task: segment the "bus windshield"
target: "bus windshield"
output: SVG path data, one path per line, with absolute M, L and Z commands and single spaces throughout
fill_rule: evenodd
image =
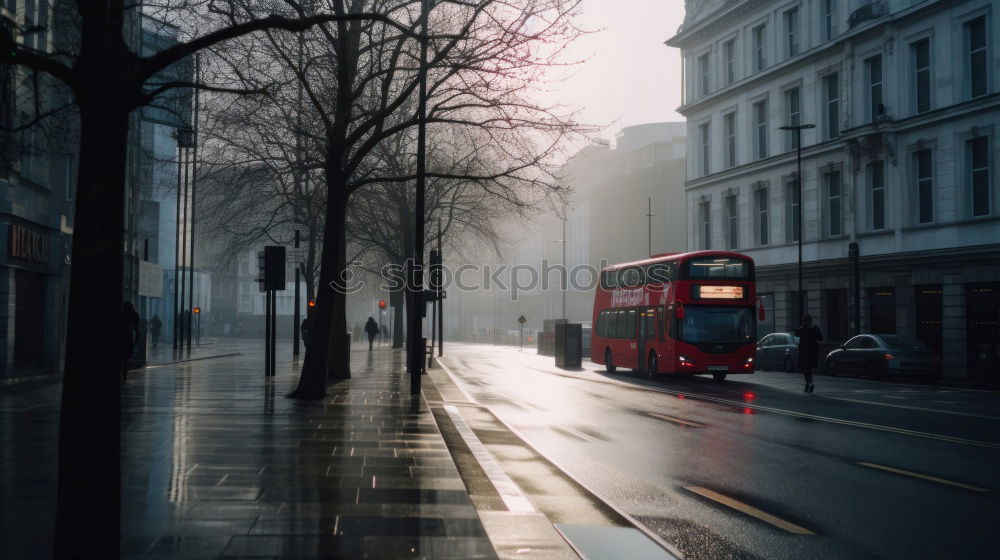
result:
M 709 343 L 728 344 L 748 344 L 754 341 L 755 333 L 754 308 L 744 306 L 702 306 L 690 305 L 685 307 L 685 318 L 677 320 L 676 339 L 693 344 Z
M 753 276 L 752 263 L 746 260 L 726 257 L 704 257 L 689 259 L 685 264 L 686 279 L 752 280 Z

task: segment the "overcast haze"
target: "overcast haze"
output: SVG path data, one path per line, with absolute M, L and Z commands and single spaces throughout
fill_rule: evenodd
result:
M 676 111 L 681 99 L 680 75 L 681 67 L 680 51 L 666 46 L 665 40 L 675 34 L 684 17 L 684 4 L 682 0 L 584 0 L 579 25 L 586 29 L 599 29 L 594 33 L 583 37 L 573 44 L 566 55 L 568 60 L 587 59 L 568 80 L 557 86 L 554 92 L 555 98 L 569 105 L 581 108 L 580 119 L 585 122 L 608 126 L 599 135 L 609 139 L 623 127 L 641 123 L 684 120 Z

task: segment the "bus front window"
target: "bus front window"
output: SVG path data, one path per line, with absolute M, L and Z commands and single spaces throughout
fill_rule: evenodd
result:
M 711 343 L 722 344 L 748 344 L 754 342 L 755 332 L 754 309 L 750 307 L 724 306 L 700 306 L 690 305 L 685 307 L 686 311 L 684 319 L 677 320 L 676 339 L 693 344 Z

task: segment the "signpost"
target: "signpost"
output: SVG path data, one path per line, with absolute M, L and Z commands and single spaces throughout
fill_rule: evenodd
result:
M 520 347 L 523 351 L 523 344 L 524 340 L 523 333 L 523 327 L 527 319 L 522 315 L 518 319 L 519 327 L 520 343 Z
M 259 276 L 258 281 L 265 296 L 265 377 L 271 377 L 275 376 L 276 326 L 276 291 L 285 289 L 286 250 L 285 246 L 265 246 L 264 251 L 258 253 Z

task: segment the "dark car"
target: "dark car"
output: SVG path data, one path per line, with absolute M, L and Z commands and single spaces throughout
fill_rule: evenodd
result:
M 756 370 L 783 370 L 789 372 L 795 371 L 798 363 L 798 338 L 791 333 L 773 333 L 766 336 L 758 342 L 755 354 Z
M 859 374 L 869 377 L 883 377 L 891 375 L 912 375 L 921 376 L 928 380 L 937 380 L 941 374 L 941 360 L 939 355 L 919 341 L 903 336 L 888 334 L 861 334 L 850 339 L 827 355 L 826 361 L 828 372 L 832 375 L 851 373 Z

